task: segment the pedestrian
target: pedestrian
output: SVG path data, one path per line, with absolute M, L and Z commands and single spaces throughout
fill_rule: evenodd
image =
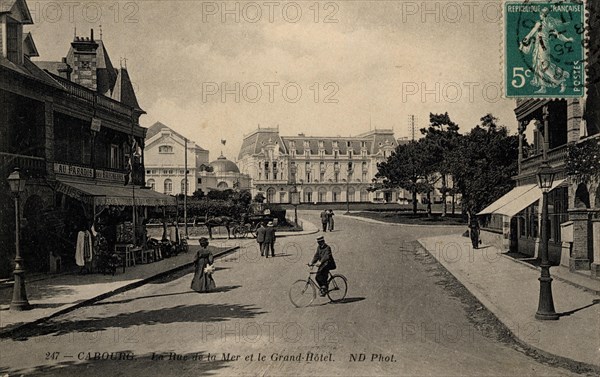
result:
M 311 266 L 316 265 L 318 268 L 317 273 L 315 278 L 319 286 L 320 290 L 320 296 L 325 296 L 327 292 L 327 283 L 329 275 L 330 270 L 336 269 L 336 265 L 334 260 L 330 246 L 326 244 L 323 236 L 317 237 L 318 246 L 315 254 L 310 264 Z
M 267 225 L 265 232 L 264 247 L 265 255 L 267 258 L 270 250 L 271 253 L 271 257 L 275 257 L 274 248 L 275 240 L 276 240 L 274 224 L 271 220 Z
M 190 288 L 199 293 L 208 292 L 216 288 L 216 285 L 212 276 L 214 269 L 213 262 L 214 264 L 214 256 L 207 248 L 209 244 L 208 239 L 203 237 L 199 240 L 201 248 L 197 253 L 194 263 L 195 269 L 194 276 Z
M 476 216 L 472 214 L 471 219 L 469 225 L 469 233 L 473 248 L 474 249 L 478 249 L 479 244 L 480 242 L 479 238 L 480 234 L 480 230 L 479 223 Z
M 326 210 L 323 210 L 320 214 L 321 221 L 322 225 L 322 231 L 325 232 L 326 232 L 328 225 L 328 215 Z
M 328 228 L 330 232 L 334 230 L 334 217 L 333 219 L 334 214 L 332 209 L 328 209 L 327 212 Z
M 258 226 L 257 232 L 256 235 L 257 243 L 258 243 L 261 256 L 264 256 L 264 245 L 265 235 L 266 229 L 263 222 L 260 222 Z

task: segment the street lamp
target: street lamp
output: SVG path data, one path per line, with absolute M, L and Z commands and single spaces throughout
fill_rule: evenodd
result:
M 14 196 L 15 214 L 15 247 L 16 251 L 15 256 L 15 269 L 13 273 L 14 279 L 13 297 L 10 306 L 11 310 L 19 311 L 31 309 L 30 305 L 27 298 L 25 283 L 25 271 L 23 265 L 23 260 L 20 253 L 20 244 L 19 240 L 20 230 L 20 219 L 19 200 L 20 194 L 24 192 L 26 183 L 25 177 L 21 175 L 20 169 L 15 168 L 8 178 L 9 187 Z
M 547 162 L 543 162 L 540 166 L 537 172 L 538 185 L 542 191 L 541 237 L 540 247 L 541 249 L 541 274 L 539 279 L 540 283 L 540 288 L 538 309 L 534 317 L 539 320 L 558 320 L 559 316 L 555 311 L 553 300 L 551 284 L 552 280 L 550 273 L 550 268 L 548 246 L 549 233 L 548 230 L 548 193 L 552 187 L 555 173 Z
M 348 167 L 347 173 L 346 190 L 346 210 L 345 215 L 349 215 L 350 214 L 349 195 L 349 185 L 352 172 L 352 168 L 350 164 Z
M 300 201 L 299 198 L 299 194 L 298 190 L 294 185 L 290 190 L 290 202 L 294 207 L 294 222 L 296 227 L 298 226 L 297 209 L 298 206 Z

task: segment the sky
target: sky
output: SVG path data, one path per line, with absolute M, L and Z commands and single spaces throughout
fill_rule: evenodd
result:
M 377 128 L 394 129 L 396 137 L 411 137 L 409 117 L 415 115 L 417 130 L 428 125 L 429 113 L 448 113 L 464 132 L 474 127 L 485 114 L 492 112 L 512 133 L 516 133 L 515 101 L 502 98 L 502 22 L 499 1 L 258 1 L 254 2 L 222 1 L 28 1 L 34 24 L 25 29 L 31 32 L 40 54 L 39 60 L 60 60 L 68 51 L 76 28 L 77 36 L 88 36 L 92 27 L 96 38 L 102 38 L 114 66 L 126 63 L 141 107 L 148 113 L 139 120 L 147 128 L 159 120 L 209 151 L 211 160 L 217 158 L 221 151 L 232 160 L 236 159 L 244 135 L 260 127 L 279 127 L 280 135 L 352 136 Z

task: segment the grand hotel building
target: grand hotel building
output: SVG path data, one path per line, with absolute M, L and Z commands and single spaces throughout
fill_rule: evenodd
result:
M 363 202 L 378 201 L 395 202 L 398 198 L 398 190 L 384 190 L 373 192 L 368 191 L 377 172 L 377 163 L 385 161 L 397 147 L 398 143 L 394 136 L 393 130 L 385 129 L 376 129 L 353 137 L 309 136 L 302 134 L 295 136 L 281 136 L 278 128 L 259 128 L 245 136 L 238 157 L 238 164 L 242 173 L 248 174 L 252 179 L 252 195 L 262 192 L 269 203 L 290 203 L 289 192 L 295 187 L 300 193 L 300 200 L 304 203 L 323 203 L 346 202 Z

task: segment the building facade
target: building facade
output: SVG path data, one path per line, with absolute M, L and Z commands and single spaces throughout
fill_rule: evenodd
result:
M 32 62 L 37 53 L 31 34 L 23 32 L 23 27 L 33 23 L 27 4 L 22 0 L 2 1 L 0 8 L 1 52 L 0 59 L 0 165 L 0 244 L 7 246 L 0 249 L 0 277 L 9 276 L 14 266 L 15 222 L 18 221 L 21 237 L 21 250 L 27 270 L 49 270 L 57 254 L 74 261 L 76 232 L 90 227 L 100 214 L 111 208 L 119 211 L 129 206 L 132 217 L 132 208 L 170 203 L 169 199 L 141 188 L 144 182 L 144 140 L 146 129 L 139 126 L 139 118 L 144 112 L 139 106 L 126 68 L 115 69 L 111 63 L 103 43 L 95 39 L 92 31 L 89 37 L 75 37 L 65 58 L 60 62 Z M 26 181 L 25 192 L 20 195 L 19 206 L 21 217 L 15 221 L 14 201 L 5 178 L 17 167 Z
M 516 251 L 534 257 L 539 256 L 541 217 L 541 191 L 536 184 L 536 173 L 542 162 L 547 162 L 555 173 L 554 184 L 548 195 L 549 209 L 549 248 L 551 261 L 569 268 L 571 271 L 588 270 L 592 278 L 600 278 L 600 171 L 598 167 L 600 147 L 600 77 L 597 69 L 590 69 L 588 73 L 587 98 L 554 100 L 536 99 L 518 100 L 515 112 L 519 127 L 519 173 L 515 178 L 517 185 L 514 189 L 481 212 L 480 217 L 484 222 L 483 234 L 489 241 L 506 250 Z M 598 51 L 600 25 L 597 17 L 590 20 L 590 51 Z M 598 54 L 591 54 L 588 67 L 596 67 L 600 64 Z M 590 14 L 598 14 L 600 6 L 596 3 L 589 2 Z
M 238 166 L 234 162 L 229 160 L 223 154 L 222 153 L 217 159 L 213 161 L 208 165 L 208 169 L 203 169 L 199 172 L 200 178 L 199 180 L 200 184 L 199 188 L 202 189 L 205 194 L 212 190 L 225 190 L 229 189 L 242 190 L 251 190 L 251 178 L 246 174 L 241 173 Z
M 369 191 L 377 170 L 377 163 L 384 161 L 388 158 L 398 145 L 392 130 L 374 130 L 352 137 L 317 137 L 301 134 L 297 136 L 281 136 L 278 128 L 260 128 L 244 137 L 238 160 L 240 170 L 252 178 L 252 194 L 262 193 L 269 203 L 290 203 L 290 190 L 297 189 L 300 193 L 300 200 L 304 203 L 368 202 L 373 201 L 396 202 L 399 197 L 397 190 L 381 190 L 374 192 Z
M 209 162 L 209 151 L 200 147 L 194 142 L 186 138 L 160 122 L 158 122 L 148 128 L 146 139 L 145 164 L 146 176 L 146 185 L 156 191 L 170 195 L 186 193 L 186 186 L 185 182 L 186 152 L 187 147 L 187 195 L 190 195 L 199 189 L 202 184 L 200 173 L 203 166 L 207 166 Z

